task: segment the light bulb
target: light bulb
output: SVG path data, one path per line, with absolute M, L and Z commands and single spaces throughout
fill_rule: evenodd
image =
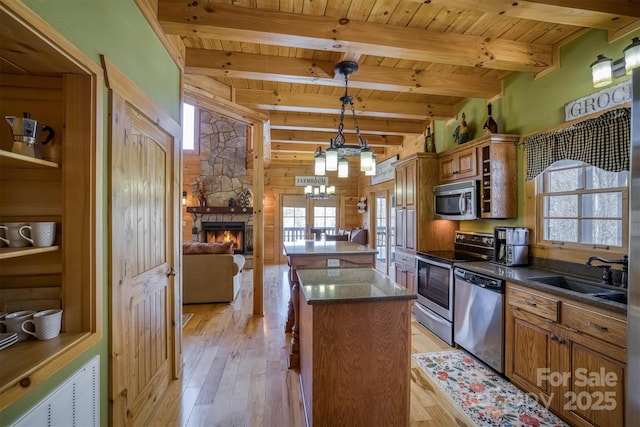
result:
M 370 170 L 372 166 L 373 158 L 373 151 L 369 148 L 368 147 L 365 141 L 365 146 L 361 149 L 360 156 L 360 170 L 365 172 Z
M 612 80 L 612 60 L 600 54 L 598 56 L 596 61 L 591 64 L 593 84 L 595 88 L 603 87 L 611 84 Z
M 325 155 L 322 152 L 320 147 L 318 151 L 315 156 L 315 175 L 325 175 L 325 171 L 326 161 Z
M 333 140 L 331 140 L 330 146 L 326 151 L 326 171 L 336 171 L 338 167 L 338 150 L 334 146 Z
M 623 50 L 624 54 L 626 75 L 630 75 L 632 70 L 635 68 L 640 67 L 640 37 L 632 37 L 632 43 Z
M 347 178 L 348 176 L 349 170 L 349 166 L 348 161 L 345 157 L 341 157 L 338 162 L 338 177 L 341 178 Z

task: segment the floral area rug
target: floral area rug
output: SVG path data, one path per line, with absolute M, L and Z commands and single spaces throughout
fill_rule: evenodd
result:
M 501 377 L 491 369 L 463 350 L 454 350 L 430 353 L 412 354 L 413 359 L 475 424 L 479 426 L 511 426 L 558 427 L 567 425 L 528 394 L 522 391 Z

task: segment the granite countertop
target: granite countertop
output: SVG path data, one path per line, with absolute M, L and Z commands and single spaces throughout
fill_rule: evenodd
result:
M 304 240 L 305 241 L 300 241 L 284 243 L 284 249 L 287 256 L 294 255 L 333 255 L 356 254 L 377 254 L 377 250 L 369 247 L 351 242 L 343 241 L 326 241 Z
M 371 268 L 349 268 L 347 269 L 306 269 L 297 271 L 300 281 L 301 287 L 308 304 L 323 304 L 407 300 L 416 299 L 417 295 L 404 288 L 383 274 Z
M 492 263 L 485 261 L 479 262 L 470 262 L 456 263 L 455 266 L 471 271 L 497 278 L 499 278 L 538 290 L 574 299 L 575 300 L 598 307 L 621 313 L 627 313 L 627 305 L 625 304 L 600 298 L 590 295 L 534 281 L 529 278 L 533 277 L 554 276 L 564 276 L 571 277 L 588 282 L 593 282 L 592 280 L 571 276 L 565 273 L 523 266 L 524 267 L 509 267 Z M 612 290 L 626 292 L 626 289 L 609 286 L 599 285 L 608 290 Z

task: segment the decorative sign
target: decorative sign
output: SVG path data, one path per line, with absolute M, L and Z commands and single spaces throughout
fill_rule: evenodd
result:
M 395 155 L 388 159 L 387 159 L 380 163 L 376 164 L 376 175 L 371 177 L 371 185 L 375 185 L 391 180 L 395 179 L 395 170 L 392 166 L 393 163 L 398 160 L 398 155 Z
M 565 121 L 569 121 L 587 115 L 611 108 L 626 103 L 631 102 L 632 98 L 632 90 L 631 79 L 619 84 L 578 99 L 565 104 Z
M 327 176 L 295 176 L 295 186 L 308 186 L 306 185 L 317 186 L 323 185 L 328 186 L 329 184 L 329 180 Z

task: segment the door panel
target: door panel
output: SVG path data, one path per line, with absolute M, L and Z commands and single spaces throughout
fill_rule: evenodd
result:
M 123 128 L 114 128 L 112 138 L 112 250 L 114 286 L 112 296 L 112 358 L 113 374 L 112 381 L 113 395 L 118 396 L 113 405 L 114 425 L 141 425 L 154 408 L 154 404 L 166 389 L 172 376 L 173 356 L 171 336 L 173 269 L 174 265 L 172 240 L 174 233 L 172 209 L 172 195 L 174 191 L 172 182 L 173 138 L 127 103 L 122 102 L 113 109 L 124 124 Z

